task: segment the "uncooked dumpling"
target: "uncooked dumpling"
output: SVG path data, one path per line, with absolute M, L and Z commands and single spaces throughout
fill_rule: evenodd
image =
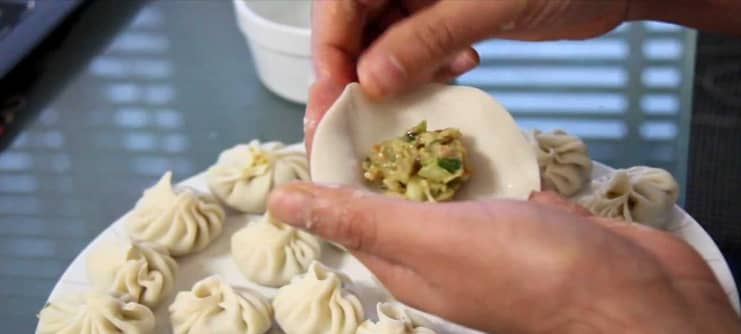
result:
M 286 334 L 354 334 L 363 319 L 363 309 L 357 297 L 344 291 L 341 276 L 331 271 L 318 262 L 313 262 L 304 276 L 294 278 L 289 285 L 280 288 L 277 295 L 273 301 L 276 321 Z
M 251 223 L 233 235 L 231 241 L 231 254 L 240 271 L 250 280 L 259 284 L 277 287 L 287 284 L 295 276 L 306 272 L 311 262 L 319 258 L 321 253 L 321 242 L 318 237 L 280 222 L 267 213 L 258 221 Z
M 677 183 L 670 173 L 662 169 L 640 166 L 626 169 L 617 170 L 606 176 L 592 182 L 592 193 L 581 198 L 577 201 L 595 214 L 603 217 L 621 219 L 631 222 L 636 222 L 663 229 L 671 219 L 674 205 L 678 197 L 679 187 Z
M 543 189 L 556 191 L 565 196 L 570 196 L 575 194 L 589 183 L 592 167 L 592 161 L 589 156 L 586 144 L 580 138 L 570 135 L 561 129 L 550 132 L 542 132 L 538 130 L 533 130 L 526 135 L 536 153 L 540 172 Z
M 386 303 L 378 303 L 377 308 L 378 321 L 374 322 L 370 320 L 367 320 L 361 324 L 355 334 L 436 334 L 436 332 L 428 328 L 419 325 L 415 323 L 401 306 L 388 302 Z
M 112 242 L 100 244 L 92 250 L 87 259 L 87 272 L 91 281 L 102 290 L 111 292 L 150 307 L 155 307 L 160 301 L 168 296 L 173 292 L 177 267 L 176 263 L 165 248 L 152 244 L 147 245 L 128 242 Z
M 225 218 L 225 213 L 218 203 L 209 195 L 201 194 L 190 188 L 173 189 L 171 182 L 171 172 L 166 172 L 158 183 L 146 190 L 133 209 L 125 218 L 125 224 L 130 237 L 137 241 L 144 241 L 163 246 L 174 256 L 186 255 L 203 249 L 221 233 Z
M 295 180 L 309 180 L 308 164 L 305 154 L 299 151 L 286 149 L 283 144 L 276 142 L 260 143 L 256 139 L 247 144 L 240 144 L 226 150 L 221 153 L 217 162 L 208 169 L 206 176 L 208 185 L 212 192 L 229 207 L 243 212 L 254 213 L 261 213 L 265 211 L 268 195 L 272 189 L 282 184 Z
M 95 292 L 69 295 L 50 302 L 41 310 L 38 316 L 39 320 L 37 334 L 148 334 L 154 332 L 155 318 L 151 310 L 144 305 L 132 302 L 126 302 L 103 293 Z
M 174 334 L 262 334 L 272 327 L 272 305 L 261 296 L 253 292 L 236 290 L 216 276 L 211 276 L 196 283 L 191 291 L 179 292 L 169 309 Z
M 374 101 L 364 95 L 358 84 L 353 83 L 348 85 L 318 125 L 314 138 L 311 157 L 311 175 L 313 181 L 332 184 L 346 184 L 375 191 L 374 187 L 365 182 L 362 175 L 362 162 L 369 155 L 374 144 L 396 137 L 409 127 L 426 120 L 430 129 L 456 128 L 462 132 L 464 144 L 468 152 L 471 178 L 456 195 L 456 200 L 467 200 L 491 198 L 506 198 L 527 199 L 532 191 L 540 190 L 540 178 L 536 155 L 508 112 L 487 93 L 471 87 L 430 84 L 405 95 L 381 101 Z

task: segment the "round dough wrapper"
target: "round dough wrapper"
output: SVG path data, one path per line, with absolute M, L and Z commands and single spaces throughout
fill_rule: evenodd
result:
M 37 334 L 149 334 L 154 333 L 155 318 L 151 310 L 144 305 L 132 302 L 126 302 L 103 293 L 97 292 L 67 295 L 48 303 L 38 314 L 39 321 Z
M 379 191 L 362 178 L 362 162 L 371 151 L 372 146 L 387 139 L 400 136 L 410 127 L 424 120 L 428 122 L 428 128 L 433 130 L 451 127 L 460 129 L 463 134 L 463 141 L 469 153 L 468 162 L 472 176 L 455 196 L 455 200 L 471 200 L 489 198 L 504 198 L 527 199 L 532 191 L 540 189 L 539 169 L 535 153 L 506 109 L 485 92 L 471 87 L 430 84 L 408 94 L 383 101 L 373 101 L 364 95 L 358 83 L 350 83 L 330 108 L 319 124 L 314 137 L 311 155 L 310 169 L 313 181 L 332 184 L 344 184 Z
M 168 251 L 163 247 L 152 244 L 141 244 L 125 241 L 114 241 L 105 243 L 96 246 L 87 257 L 87 272 L 90 279 L 99 289 L 123 296 L 128 300 L 140 303 L 153 308 L 158 305 L 160 301 L 169 296 L 174 290 L 177 265 L 174 259 L 170 256 Z

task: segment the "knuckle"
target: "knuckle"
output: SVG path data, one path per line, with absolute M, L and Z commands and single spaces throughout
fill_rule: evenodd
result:
M 367 250 L 375 244 L 377 239 L 377 222 L 374 213 L 370 210 L 366 210 L 356 204 L 357 202 L 344 201 L 338 214 L 334 234 L 341 238 L 346 247 L 353 250 Z
M 357 212 L 353 215 L 350 215 L 349 223 L 347 225 L 349 229 L 351 245 L 358 250 L 366 250 L 371 248 L 376 243 L 377 235 L 377 227 L 376 220 L 372 218 L 372 213 L 365 214 Z
M 425 22 L 421 23 L 413 30 L 414 38 L 420 43 L 422 47 L 431 57 L 435 57 L 447 54 L 456 43 L 457 40 L 455 32 L 453 28 L 450 24 L 444 21 L 438 22 Z

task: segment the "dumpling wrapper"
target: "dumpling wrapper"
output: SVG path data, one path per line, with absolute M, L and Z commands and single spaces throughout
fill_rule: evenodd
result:
M 154 333 L 155 323 L 155 316 L 149 308 L 141 304 L 125 301 L 101 292 L 87 292 L 89 293 L 67 295 L 47 303 L 38 315 L 39 320 L 37 334 L 44 334 L 150 334 Z
M 261 295 L 255 292 L 246 290 L 236 290 L 218 276 L 211 276 L 197 282 L 190 291 L 182 291 L 177 294 L 174 301 L 169 307 L 170 318 L 174 334 L 264 334 L 272 327 L 273 310 L 271 304 Z
M 409 315 L 403 307 L 397 304 L 388 302 L 378 303 L 376 308 L 377 312 L 378 321 L 367 320 L 359 326 L 355 334 L 437 334 L 435 331 L 420 324 L 409 316 Z
M 273 302 L 276 324 L 287 334 L 355 334 L 358 327 L 365 319 L 362 305 L 357 297 L 344 288 L 345 283 L 350 280 L 342 274 L 332 271 L 319 262 L 313 261 L 305 275 L 294 277 L 291 283 L 280 288 Z
M 311 263 L 321 256 L 321 240 L 316 236 L 280 222 L 267 212 L 260 220 L 252 222 L 232 235 L 231 244 L 231 254 L 238 268 L 246 278 L 258 284 L 275 287 L 279 287 L 289 283 L 294 276 L 305 273 Z
M 86 261 L 88 277 L 101 291 L 109 291 L 118 296 L 124 296 L 128 300 L 143 304 L 149 307 L 156 307 L 160 301 L 166 298 L 174 291 L 177 268 L 177 264 L 164 247 L 153 244 L 143 244 L 127 241 L 113 241 L 98 245 L 88 254 Z
M 587 185 L 591 179 L 592 163 L 587 146 L 581 138 L 569 134 L 562 130 L 545 132 L 535 129 L 525 135 L 535 151 L 541 173 L 542 189 L 553 190 L 564 196 L 571 196 L 577 193 Z
M 577 202 L 596 215 L 604 217 L 640 223 L 661 229 L 665 228 L 672 219 L 673 215 L 673 208 L 679 196 L 679 185 L 672 175 L 668 171 L 658 168 L 643 166 L 635 166 L 627 169 L 618 169 L 607 175 L 592 181 L 590 186 L 591 190 L 588 194 L 577 198 Z
M 454 200 L 471 200 L 493 198 L 527 199 L 532 191 L 540 189 L 539 169 L 535 153 L 506 109 L 485 92 L 471 87 L 430 84 L 405 95 L 382 101 L 373 101 L 364 95 L 358 83 L 350 83 L 319 124 L 315 133 L 311 157 L 310 168 L 313 182 L 349 185 L 379 191 L 362 178 L 362 163 L 371 151 L 373 145 L 388 139 L 402 135 L 408 128 L 424 120 L 428 122 L 428 128 L 435 130 L 451 127 L 460 129 L 463 134 L 463 141 L 468 151 L 468 162 L 472 176 L 456 195 Z
M 180 256 L 190 254 L 201 250 L 206 247 L 221 234 L 225 220 L 225 212 L 212 195 L 199 192 L 191 188 L 185 187 L 172 187 L 172 173 L 168 170 L 157 183 L 145 191 L 132 210 L 126 215 L 125 224 L 128 234 L 134 241 L 151 243 L 165 247 L 172 256 Z

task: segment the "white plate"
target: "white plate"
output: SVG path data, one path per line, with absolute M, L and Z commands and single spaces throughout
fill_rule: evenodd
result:
M 176 291 L 189 290 L 195 282 L 212 274 L 220 274 L 225 281 L 237 287 L 248 287 L 259 291 L 268 297 L 273 298 L 277 289 L 264 287 L 250 282 L 243 277 L 231 259 L 229 242 L 232 234 L 246 224 L 249 215 L 229 215 L 222 235 L 204 250 L 193 255 L 176 258 L 179 266 L 176 278 Z M 726 261 L 711 238 L 693 218 L 676 205 L 674 211 L 675 218 L 668 227 L 668 231 L 685 240 L 699 252 L 715 273 L 735 310 L 739 312 L 739 299 L 736 286 Z M 375 303 L 391 298 L 368 270 L 353 257 L 325 244 L 321 261 L 333 268 L 340 270 L 352 278 L 354 285 L 353 290 L 362 301 L 367 316 L 375 319 Z M 122 217 L 106 229 L 85 248 L 73 261 L 56 284 L 49 297 L 50 301 L 60 295 L 80 292 L 92 288 L 86 275 L 85 261 L 87 254 L 94 245 L 115 238 L 126 238 Z M 422 312 L 414 312 L 416 316 L 422 317 L 440 333 L 480 333 Z M 163 301 L 154 311 L 157 319 L 157 333 L 171 333 L 167 308 L 174 298 L 172 295 L 168 300 Z M 203 191 L 208 191 L 204 172 L 178 183 Z M 613 169 L 602 164 L 595 162 L 592 175 L 593 179 L 608 173 Z M 274 328 L 270 333 L 281 333 L 279 329 Z

